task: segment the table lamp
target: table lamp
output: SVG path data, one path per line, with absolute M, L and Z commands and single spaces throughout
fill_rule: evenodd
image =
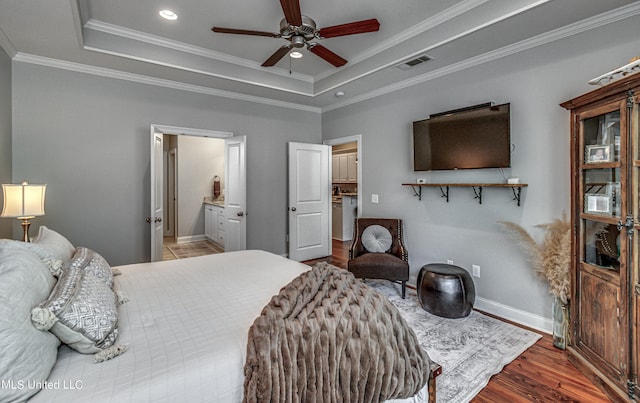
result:
M 23 242 L 29 242 L 28 232 L 30 224 L 29 220 L 37 216 L 41 216 L 45 214 L 44 207 L 46 185 L 40 185 L 28 184 L 26 181 L 20 184 L 2 184 L 4 199 L 3 208 L 0 217 L 7 217 L 16 218 L 22 221 L 23 233 Z

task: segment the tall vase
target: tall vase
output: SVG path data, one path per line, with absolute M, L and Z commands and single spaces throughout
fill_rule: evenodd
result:
M 553 341 L 554 347 L 565 350 L 569 342 L 569 303 L 563 303 L 560 298 L 555 298 L 553 306 Z

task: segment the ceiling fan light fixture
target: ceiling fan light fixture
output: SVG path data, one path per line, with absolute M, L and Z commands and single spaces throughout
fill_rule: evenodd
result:
M 303 55 L 302 53 L 297 51 L 294 51 L 289 54 L 290 57 L 295 59 L 299 59 L 303 57 Z
M 173 20 L 177 20 L 178 16 L 176 13 L 171 10 L 167 9 L 162 9 L 164 10 L 159 11 L 159 14 L 162 18 L 173 21 Z
M 295 48 L 303 48 L 306 42 L 304 37 L 300 35 L 296 35 L 291 38 L 291 46 Z
M 280 22 L 280 33 L 213 26 L 212 31 L 219 33 L 259 36 L 286 39 L 289 43 L 278 48 L 266 61 L 261 64 L 262 67 L 271 67 L 277 64 L 285 55 L 290 54 L 294 58 L 301 53 L 290 53 L 291 50 L 307 47 L 310 52 L 336 67 L 343 67 L 348 61 L 320 44 L 311 41 L 327 38 L 344 36 L 379 31 L 380 22 L 375 18 L 327 27 L 318 29 L 314 20 L 300 13 L 300 0 L 279 0 L 285 17 Z

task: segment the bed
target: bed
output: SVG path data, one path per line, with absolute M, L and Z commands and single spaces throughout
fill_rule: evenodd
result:
M 28 399 L 32 402 L 59 402 L 144 401 L 163 402 L 186 401 L 239 402 L 243 400 L 244 366 L 247 353 L 248 330 L 268 302 L 286 284 L 308 270 L 309 266 L 263 251 L 252 250 L 197 257 L 180 260 L 127 265 L 113 268 L 113 287 L 125 304 L 118 306 L 117 345 L 127 347 L 126 351 L 114 358 L 95 364 L 93 354 L 81 354 L 66 345 L 47 339 L 58 351 L 46 380 L 36 384 L 16 385 L 9 382 L 3 373 L 0 401 L 11 401 L 17 396 L 29 396 L 29 388 L 42 389 Z M 430 382 L 410 399 L 393 401 L 428 402 Z M 51 364 L 46 352 L 36 352 L 44 368 Z M 39 255 L 46 256 L 41 230 Z M 58 246 L 66 254 L 71 253 L 70 245 Z M 52 230 L 44 231 L 51 237 L 59 237 Z M 42 282 L 53 287 L 48 278 Z M 32 298 L 41 299 L 46 292 Z M 0 243 L 0 259 L 4 249 Z M 37 241 L 30 248 L 39 248 Z

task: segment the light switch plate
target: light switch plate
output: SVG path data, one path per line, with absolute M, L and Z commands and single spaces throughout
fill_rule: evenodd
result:
M 379 203 L 379 195 L 377 194 L 372 194 L 371 197 L 371 202 L 374 203 Z

